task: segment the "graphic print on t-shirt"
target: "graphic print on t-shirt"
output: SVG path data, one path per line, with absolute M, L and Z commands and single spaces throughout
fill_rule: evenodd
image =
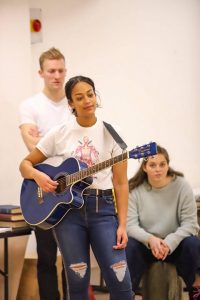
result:
M 92 144 L 92 142 L 86 135 L 84 138 L 83 136 L 83 141 L 78 141 L 80 145 L 78 145 L 77 149 L 71 154 L 77 159 L 84 162 L 89 166 L 91 166 L 99 162 L 99 153 Z

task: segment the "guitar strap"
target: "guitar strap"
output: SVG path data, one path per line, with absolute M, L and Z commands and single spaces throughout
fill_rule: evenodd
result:
M 109 132 L 113 138 L 115 140 L 122 150 L 125 150 L 127 147 L 126 143 L 125 143 L 119 135 L 112 126 L 112 125 L 108 123 L 107 124 L 104 120 L 103 123 L 106 128 Z

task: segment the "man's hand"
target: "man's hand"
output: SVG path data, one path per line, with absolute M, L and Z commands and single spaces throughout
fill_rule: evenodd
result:
M 30 152 L 34 149 L 37 143 L 39 142 L 40 138 L 39 131 L 36 125 L 32 124 L 22 124 L 20 127 L 21 134 L 25 144 L 27 148 Z

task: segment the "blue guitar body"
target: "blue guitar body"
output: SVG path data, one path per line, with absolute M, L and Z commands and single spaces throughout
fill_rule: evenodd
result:
M 90 167 L 85 163 L 81 162 L 74 158 L 70 158 L 66 160 L 58 167 L 54 167 L 47 164 L 40 164 L 34 167 L 47 174 L 52 179 L 58 182 L 58 187 L 54 193 L 49 193 L 43 192 L 41 188 L 36 183 L 34 180 L 24 179 L 21 190 L 20 204 L 21 204 L 22 213 L 27 223 L 33 226 L 37 226 L 43 229 L 50 229 L 60 222 L 70 209 L 79 209 L 83 206 L 84 202 L 82 195 L 85 189 L 91 185 L 93 181 L 92 175 L 129 158 L 138 159 L 150 156 L 157 153 L 157 149 L 155 141 L 150 143 L 136 148 L 128 152 L 124 152 L 117 156 L 97 164 Z
M 43 229 L 49 229 L 54 226 L 62 220 L 69 210 L 74 209 L 78 209 L 82 207 L 84 203 L 82 195 L 85 188 L 91 185 L 93 180 L 92 177 L 87 177 L 80 181 L 70 185 L 66 186 L 64 180 L 63 189 L 62 184 L 59 190 L 54 193 L 46 193 L 41 190 L 38 186 L 34 180 L 24 179 L 21 190 L 20 205 L 21 203 L 22 212 L 25 219 L 30 225 L 37 226 Z M 68 175 L 75 173 L 83 169 L 89 167 L 84 163 L 79 161 L 74 158 L 69 158 L 63 162 L 60 166 L 56 167 L 46 164 L 40 164 L 34 167 L 50 176 L 54 180 L 63 179 Z

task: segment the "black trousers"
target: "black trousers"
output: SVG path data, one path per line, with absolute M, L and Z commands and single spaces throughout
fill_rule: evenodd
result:
M 35 233 L 37 245 L 37 255 L 38 253 L 37 270 L 38 282 L 39 288 L 40 300 L 60 300 L 60 296 L 58 288 L 57 270 L 56 266 L 57 252 L 57 245 L 55 240 L 53 234 L 52 230 L 43 230 L 39 228 L 35 228 Z M 67 300 L 66 295 L 66 282 L 64 268 L 62 270 L 62 278 L 63 296 L 63 300 Z
M 200 269 L 200 239 L 195 236 L 191 236 L 184 239 L 170 256 L 169 254 L 165 260 L 165 261 L 175 265 L 178 273 L 184 280 L 188 290 L 190 290 L 195 279 L 195 275 Z M 149 249 L 144 245 L 133 238 L 129 237 L 128 245 L 126 249 L 127 261 L 131 277 L 133 287 L 133 291 L 137 290 L 141 279 L 143 274 L 150 264 L 157 261 L 155 257 L 151 253 L 150 249 Z

